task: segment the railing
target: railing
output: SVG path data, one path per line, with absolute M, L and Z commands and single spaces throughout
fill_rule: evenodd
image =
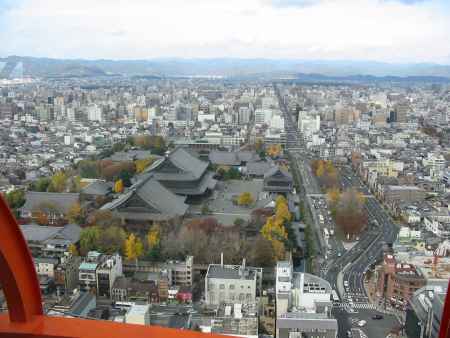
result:
M 107 321 L 72 318 L 53 317 L 45 316 L 43 312 L 41 293 L 32 258 L 25 240 L 17 223 L 2 196 L 0 194 L 0 278 L 7 302 L 9 313 L 0 315 L 0 337 L 15 338 L 29 337 L 38 338 L 42 337 L 51 338 L 67 337 L 101 338 L 157 338 L 178 337 L 188 338 L 223 337 L 218 335 L 205 334 L 193 331 L 171 329 L 154 326 L 124 324 Z

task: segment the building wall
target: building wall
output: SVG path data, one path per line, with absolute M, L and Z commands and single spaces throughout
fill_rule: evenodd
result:
M 206 303 L 212 305 L 217 305 L 223 302 L 232 303 L 253 303 L 256 299 L 256 279 L 252 280 L 242 279 L 230 279 L 210 278 L 206 278 Z

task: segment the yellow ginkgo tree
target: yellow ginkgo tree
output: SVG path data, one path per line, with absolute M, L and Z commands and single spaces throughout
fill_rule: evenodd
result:
M 127 260 L 136 260 L 136 264 L 139 257 L 141 257 L 143 254 L 144 249 L 142 241 L 133 234 L 130 234 L 126 240 L 124 245 L 125 247 L 124 249 Z

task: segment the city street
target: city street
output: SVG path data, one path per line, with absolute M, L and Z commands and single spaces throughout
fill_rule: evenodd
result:
M 394 316 L 385 313 L 383 320 L 373 320 L 372 316 L 379 314 L 376 305 L 370 303 L 364 285 L 364 274 L 373 264 L 382 257 L 383 246 L 388 243 L 393 243 L 397 235 L 398 229 L 378 201 L 371 195 L 369 190 L 353 172 L 350 167 L 344 167 L 341 172 L 340 181 L 342 189 L 354 188 L 366 195 L 366 203 L 365 207 L 369 217 L 369 225 L 361 234 L 358 242 L 349 250 L 345 251 L 341 242 L 334 235 L 330 241 L 324 240 L 323 228 L 318 215 L 326 212 L 328 206 L 324 205 L 316 208 L 315 199 L 320 199 L 322 192 L 315 177 L 311 172 L 309 155 L 302 137 L 296 127 L 284 101 L 275 85 L 281 109 L 285 118 L 286 137 L 287 149 L 295 161 L 291 164 L 292 168 L 297 171 L 302 183 L 300 193 L 312 215 L 314 231 L 320 248 L 317 259 L 327 263 L 322 265 L 320 272 L 321 276 L 330 282 L 333 289 L 338 293 L 340 300 L 332 311 L 339 323 L 339 338 L 348 337 L 348 331 L 353 332 L 354 323 L 352 319 L 357 318 L 368 323 L 359 329 L 368 337 L 385 337 L 392 327 L 399 324 Z

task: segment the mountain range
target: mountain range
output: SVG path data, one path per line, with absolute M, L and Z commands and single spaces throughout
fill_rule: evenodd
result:
M 428 63 L 416 63 L 412 64 L 390 63 L 371 61 L 294 60 L 286 59 L 241 59 L 235 58 L 191 59 L 167 58 L 144 60 L 114 60 L 100 59 L 96 60 L 76 59 L 59 59 L 18 56 L 11 56 L 0 59 L 0 78 L 7 78 L 18 72 L 16 68 L 20 67 L 20 74 L 24 76 L 45 78 L 54 77 L 74 77 L 111 76 L 115 75 L 128 76 L 184 77 L 195 76 L 249 77 L 260 76 L 278 78 L 290 78 L 318 76 L 334 79 L 342 78 L 371 79 L 383 77 L 422 79 L 420 78 L 443 80 L 450 79 L 450 65 L 444 65 Z

